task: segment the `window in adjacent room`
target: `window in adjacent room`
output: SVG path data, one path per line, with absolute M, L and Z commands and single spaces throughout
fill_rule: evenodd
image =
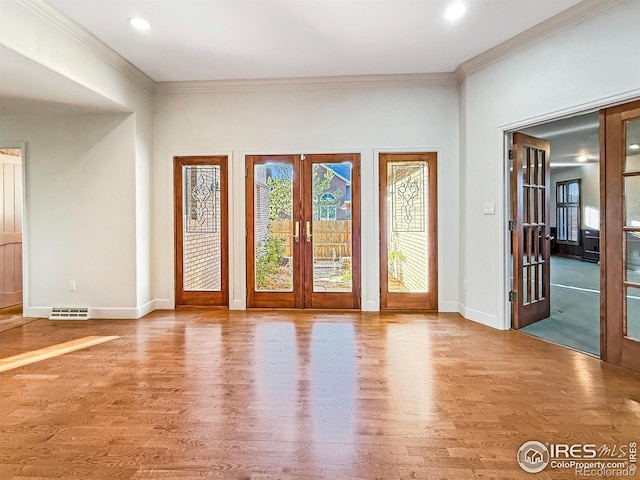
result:
M 581 194 L 580 179 L 572 180 L 556 182 L 556 212 L 557 242 L 568 244 L 579 244 L 580 224 L 580 198 Z

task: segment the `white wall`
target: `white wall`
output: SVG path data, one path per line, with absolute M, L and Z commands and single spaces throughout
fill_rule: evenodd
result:
M 350 152 L 361 153 L 362 171 L 362 304 L 364 310 L 377 310 L 379 306 L 379 277 L 377 152 L 404 149 L 438 151 L 439 195 L 439 309 L 457 311 L 459 294 L 458 231 L 458 154 L 457 89 L 455 85 L 429 86 L 357 86 L 326 88 L 315 86 L 278 89 L 261 88 L 258 81 L 256 86 L 240 91 L 214 91 L 199 93 L 170 93 L 157 95 L 154 122 L 154 226 L 153 289 L 155 298 L 172 305 L 174 300 L 172 162 L 173 155 L 229 154 L 233 157 L 230 175 L 230 273 L 230 307 L 240 309 L 245 307 L 245 220 L 244 155 L 251 153 L 272 154 L 281 153 Z
M 27 222 L 25 232 L 29 286 L 25 306 L 25 315 L 47 315 L 51 306 L 86 306 L 94 308 L 97 315 L 117 316 L 119 308 L 129 317 L 136 306 L 136 280 L 135 245 L 136 227 L 133 213 L 135 198 L 135 182 L 134 119 L 131 114 L 84 114 L 61 112 L 55 114 L 0 117 L 0 131 L 3 138 L 27 138 L 25 184 L 26 188 Z M 77 281 L 77 292 L 68 292 L 69 280 Z
M 468 285 L 462 313 L 469 318 L 499 328 L 510 328 L 506 297 L 507 288 L 506 257 L 506 194 L 503 140 L 503 131 L 525 126 L 562 115 L 590 109 L 640 96 L 640 63 L 629 60 L 637 57 L 637 47 L 640 43 L 640 31 L 637 27 L 637 20 L 640 16 L 640 1 L 630 0 L 621 5 L 559 32 L 466 77 L 461 86 L 465 100 L 464 117 L 460 122 L 466 124 L 466 132 L 461 138 L 461 150 L 466 151 L 461 168 L 467 173 L 461 188 L 466 192 L 461 214 L 467 233 L 462 237 L 461 256 L 464 260 L 462 275 Z M 501 209 L 495 217 L 483 215 L 482 205 L 486 202 L 496 202 Z
M 551 217 L 550 226 L 556 227 L 556 182 L 580 179 L 581 199 L 582 206 L 581 217 L 581 229 L 593 228 L 585 225 L 585 208 L 590 207 L 599 210 L 600 200 L 600 184 L 599 163 L 590 163 L 575 167 L 555 169 L 551 170 L 550 212 Z
M 106 224 L 134 226 L 134 234 L 123 247 L 134 256 L 118 257 L 119 248 L 99 248 L 100 262 L 124 268 L 125 275 L 135 271 L 133 284 L 128 280 L 108 294 L 95 287 L 94 293 L 83 300 L 91 307 L 112 306 L 115 310 L 111 313 L 105 310 L 105 315 L 129 317 L 139 316 L 153 309 L 151 293 L 151 213 L 153 83 L 151 79 L 43 2 L 5 0 L 0 3 L 0 44 L 2 52 L 13 51 L 37 65 L 31 68 L 20 59 L 21 73 L 47 69 L 52 75 L 32 75 L 25 91 L 47 91 L 46 100 L 56 102 L 45 79 L 67 79 L 67 84 L 55 83 L 60 87 L 60 102 L 74 103 L 73 92 L 77 92 L 77 104 L 81 108 L 86 100 L 99 95 L 117 106 L 112 110 L 133 112 L 113 133 L 105 134 L 101 121 L 88 121 L 87 125 L 78 124 L 77 137 L 73 138 L 72 130 L 62 128 L 75 122 L 75 117 L 70 120 L 61 109 L 60 119 L 54 117 L 48 121 L 67 142 L 86 146 L 87 156 L 69 159 L 81 161 L 81 165 L 121 166 L 117 179 L 105 171 L 104 182 L 114 180 L 110 197 L 116 205 L 112 211 L 106 208 L 105 198 L 89 197 L 84 199 L 86 209 L 100 213 Z M 3 118 L 4 131 L 0 133 L 0 139 L 26 141 L 29 153 L 32 146 L 44 157 L 58 145 L 58 138 L 47 133 L 38 119 Z M 28 261 L 33 265 L 56 265 L 63 260 L 45 248 L 39 248 L 49 241 L 38 234 L 64 235 L 54 223 L 52 232 L 42 229 L 36 214 L 28 217 L 34 224 L 30 225 L 35 256 Z M 54 306 L 66 302 L 67 296 L 58 290 L 58 278 L 50 294 L 42 296 L 35 284 L 34 298 L 39 306 Z M 46 191 L 35 189 L 26 193 L 34 204 L 26 204 L 27 210 L 45 205 Z M 112 199 L 125 184 L 128 189 L 124 198 L 130 202 L 126 210 L 118 207 L 120 199 Z M 123 268 L 108 268 L 111 277 L 103 280 L 103 284 L 116 284 Z M 107 144 L 112 152 L 120 152 L 121 158 L 108 160 Z M 98 139 L 85 126 L 94 125 Z M 69 179 L 81 180 L 76 173 L 70 174 Z M 107 182 L 98 189 L 106 194 Z M 88 137 L 98 142 L 93 149 Z M 35 159 L 37 165 L 46 164 L 42 159 Z M 109 243 L 106 238 L 101 246 L 107 247 Z M 63 171 L 71 171 L 62 162 Z M 131 264 L 122 265 L 123 257 Z M 84 262 L 89 258 L 81 254 Z M 32 286 L 26 284 L 27 293 Z M 38 165 L 35 175 L 40 173 Z M 34 283 L 37 277 L 30 277 Z M 19 58 L 12 54 L 11 59 Z

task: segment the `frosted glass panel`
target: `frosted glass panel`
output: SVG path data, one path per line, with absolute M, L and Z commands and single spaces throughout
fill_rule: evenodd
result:
M 405 161 L 401 162 L 388 162 L 387 167 L 387 224 L 388 292 L 429 293 L 429 264 L 428 260 L 429 244 L 428 227 L 429 223 L 428 192 L 428 180 L 429 174 L 428 163 L 424 161 Z
M 184 291 L 221 291 L 221 285 L 220 189 L 220 167 L 216 165 L 203 165 L 199 166 L 183 166 L 183 191 L 185 195 L 183 205 L 183 245 Z

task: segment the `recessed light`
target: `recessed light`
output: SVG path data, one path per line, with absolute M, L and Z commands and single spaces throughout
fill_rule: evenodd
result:
M 581 155 L 576 158 L 576 160 L 579 162 L 586 162 L 588 159 L 588 157 L 584 155 Z
M 448 20 L 453 21 L 457 20 L 463 16 L 466 11 L 466 6 L 459 2 L 456 2 L 449 6 L 446 10 L 444 15 Z
M 629 147 L 630 150 L 639 150 L 640 148 L 640 144 L 636 143 L 632 144 L 630 144 Z
M 151 28 L 150 23 L 146 20 L 142 18 L 136 17 L 130 17 L 127 21 L 131 24 L 130 25 L 137 29 L 142 30 L 147 30 Z

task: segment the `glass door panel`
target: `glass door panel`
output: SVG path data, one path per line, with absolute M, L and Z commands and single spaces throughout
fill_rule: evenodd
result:
M 254 165 L 254 206 L 255 290 L 261 292 L 293 292 L 293 262 L 292 258 L 294 234 L 293 193 L 293 164 L 266 163 Z
M 627 287 L 626 302 L 626 336 L 636 341 L 640 341 L 640 288 L 636 287 Z
M 221 253 L 222 247 L 220 235 L 220 165 L 194 165 L 192 166 L 183 166 L 184 197 L 183 208 L 183 245 L 184 291 L 221 291 Z
M 601 184 L 603 211 L 603 234 L 601 291 L 603 335 L 602 358 L 607 361 L 640 372 L 640 101 L 601 110 L 601 136 L 603 140 L 601 160 Z
M 438 156 L 434 153 L 403 153 L 401 154 L 381 154 L 379 169 L 380 180 L 381 278 L 381 309 L 408 309 L 437 310 L 437 186 L 436 161 Z
M 625 122 L 625 143 L 626 147 L 624 167 L 624 228 L 624 253 L 623 257 L 625 277 L 623 280 L 626 291 L 625 297 L 624 324 L 625 337 L 635 340 L 640 342 L 640 160 L 640 145 L 640 119 L 633 119 Z
M 428 234 L 428 189 L 429 168 L 427 162 L 416 161 L 414 162 L 392 162 L 387 164 L 387 230 L 388 246 L 387 251 L 389 292 L 425 293 L 429 291 Z
M 313 270 L 313 292 L 352 292 L 351 262 L 352 254 L 351 188 L 352 178 L 352 165 L 349 161 L 344 163 L 312 163 L 312 229 L 307 229 L 313 232 L 312 238 Z

